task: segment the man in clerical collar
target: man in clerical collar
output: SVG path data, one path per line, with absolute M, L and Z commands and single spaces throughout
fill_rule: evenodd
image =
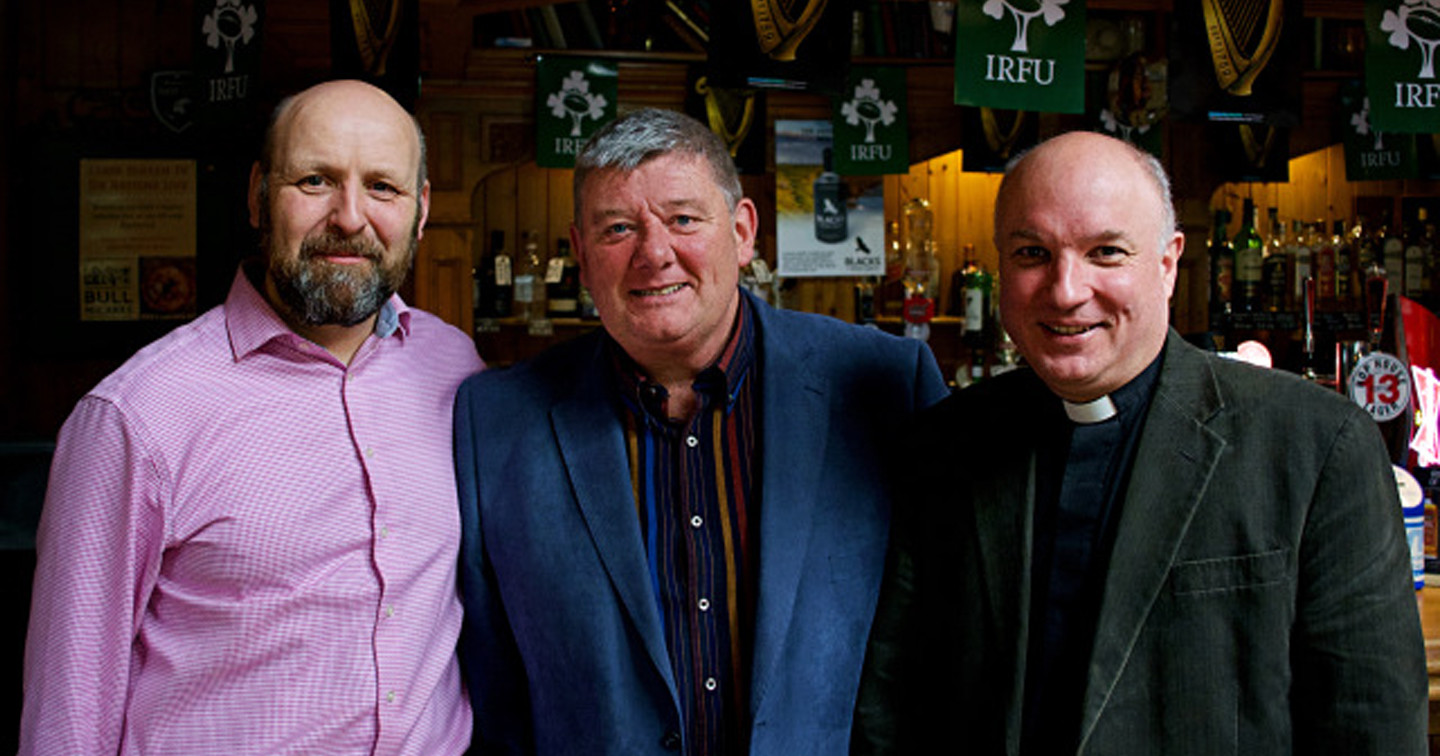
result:
M 854 737 L 856 753 L 980 753 L 1013 754 L 1424 753 L 1427 709 L 1425 659 L 1394 477 L 1374 421 L 1344 398 L 1293 376 L 1224 360 L 1188 345 L 1167 324 L 1184 238 L 1176 226 L 1168 178 L 1156 159 L 1119 140 L 1077 131 L 1053 138 L 1013 161 L 998 191 L 995 212 L 1002 321 L 1029 367 L 967 389 L 923 414 L 916 445 L 913 505 L 897 511 L 889 574 L 869 648 Z

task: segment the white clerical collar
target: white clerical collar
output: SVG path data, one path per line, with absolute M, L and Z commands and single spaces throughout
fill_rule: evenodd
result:
M 1070 420 L 1079 424 L 1092 424 L 1102 422 L 1111 418 L 1117 414 L 1117 408 L 1108 394 L 1096 399 L 1082 403 L 1074 403 L 1067 400 L 1062 400 L 1065 411 Z

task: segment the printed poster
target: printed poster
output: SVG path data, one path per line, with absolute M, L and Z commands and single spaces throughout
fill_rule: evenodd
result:
M 834 171 L 833 126 L 830 121 L 776 120 L 775 141 L 778 275 L 784 277 L 855 276 L 880 276 L 884 274 L 884 213 L 883 178 L 845 179 Z
M 196 169 L 194 160 L 84 159 L 80 161 L 79 234 L 79 313 L 81 321 L 118 321 L 192 318 L 196 313 Z

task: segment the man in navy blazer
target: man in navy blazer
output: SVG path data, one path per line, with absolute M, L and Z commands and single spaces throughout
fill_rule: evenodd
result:
M 749 754 L 781 756 L 842 753 L 847 750 L 864 649 L 879 594 L 898 459 L 893 453 L 907 417 L 946 393 L 934 359 L 925 345 L 819 316 L 777 311 L 738 287 L 739 270 L 753 258 L 758 221 L 722 142 L 700 123 L 679 113 L 647 108 L 603 127 L 577 157 L 572 243 L 604 327 L 509 369 L 478 374 L 459 389 L 456 410 L 456 455 L 462 514 L 462 570 L 465 613 L 461 657 L 476 717 L 474 751 L 483 754 Z
M 1075 131 L 1043 143 L 1010 167 L 997 195 L 995 235 L 1000 258 L 1001 319 L 1030 366 L 958 393 L 925 413 L 915 434 L 930 463 L 919 466 L 916 496 L 896 512 L 894 559 L 877 617 L 857 717 L 855 754 L 1129 755 L 1318 754 L 1361 756 L 1424 755 L 1427 706 L 1425 656 L 1394 475 L 1374 420 L 1342 396 L 1290 375 L 1220 358 L 1189 345 L 1168 327 L 1168 305 L 1184 240 L 1175 224 L 1167 177 L 1157 161 L 1121 140 Z M 957 434 L 961 422 L 983 433 Z

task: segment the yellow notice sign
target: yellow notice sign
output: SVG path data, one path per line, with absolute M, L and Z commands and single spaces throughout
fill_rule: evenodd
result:
M 195 312 L 196 202 L 196 168 L 193 160 L 86 159 L 80 161 L 79 252 L 80 320 L 127 320 L 192 317 Z

